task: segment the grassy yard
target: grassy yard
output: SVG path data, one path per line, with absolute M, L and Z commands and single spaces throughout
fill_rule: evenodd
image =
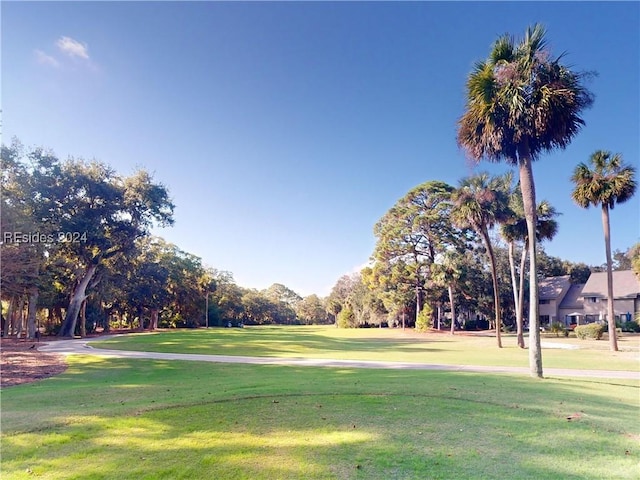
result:
M 71 356 L 66 373 L 40 382 L 2 389 L 2 479 L 11 479 L 331 479 L 636 479 L 640 462 L 640 382 L 629 380 L 531 378 L 524 376 L 476 374 L 458 372 L 301 367 L 101 358 L 93 356 Z M 329 327 L 262 327 L 258 328 L 181 331 L 119 337 L 99 344 L 109 348 L 195 353 L 384 360 L 489 365 L 527 365 L 526 352 L 515 347 L 515 339 L 507 337 L 501 351 L 490 337 L 437 334 L 420 335 L 396 330 L 340 330 Z M 605 342 L 579 342 L 580 350 L 545 349 L 545 366 L 582 368 L 637 369 L 638 337 L 622 337 L 620 354 L 609 353 Z M 552 337 L 543 342 L 574 343 L 578 340 Z
M 2 478 L 95 479 L 422 479 L 494 478 L 527 479 L 636 479 L 640 459 L 639 382 L 559 379 L 536 380 L 525 377 L 444 372 L 264 366 L 194 362 L 112 359 L 72 356 L 66 374 L 33 384 L 2 390 Z
M 273 357 L 296 357 L 394 361 L 447 364 L 511 366 L 528 366 L 528 351 L 517 348 L 515 336 L 505 335 L 503 341 L 504 349 L 498 349 L 494 338 L 485 334 L 470 335 L 439 333 L 418 334 L 411 330 L 391 329 L 338 329 L 331 326 L 287 327 L 277 326 L 250 328 L 183 330 L 152 334 L 123 336 L 109 341 L 93 343 L 98 347 L 117 349 L 180 353 L 262 356 Z M 550 335 L 543 336 L 543 345 L 572 344 L 579 346 L 579 351 L 556 348 L 543 348 L 544 367 L 586 369 L 625 370 L 637 370 L 640 366 L 640 335 L 626 334 L 619 338 L 620 352 L 609 352 L 607 340 L 587 341 Z

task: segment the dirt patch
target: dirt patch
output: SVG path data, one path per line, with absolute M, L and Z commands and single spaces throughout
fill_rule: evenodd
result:
M 45 378 L 60 374 L 66 370 L 67 366 L 64 356 L 56 354 L 40 352 L 37 350 L 38 342 L 3 338 L 1 342 L 0 357 L 0 387 L 3 388 L 20 384 L 29 383 Z

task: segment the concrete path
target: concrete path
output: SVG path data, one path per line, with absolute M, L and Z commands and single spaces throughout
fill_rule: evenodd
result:
M 512 367 L 434 364 L 401 362 L 299 358 L 259 357 L 169 353 L 131 351 L 94 348 L 89 345 L 90 339 L 55 340 L 38 348 L 39 351 L 66 355 L 81 354 L 115 358 L 132 358 L 166 360 L 199 361 L 225 363 L 244 363 L 249 364 L 330 367 L 357 368 L 399 369 L 432 370 L 439 370 L 484 373 L 513 374 L 529 375 L 529 367 Z M 581 377 L 640 380 L 640 371 L 577 370 L 571 369 L 544 368 L 544 375 L 550 377 Z M 103 336 L 93 341 L 100 341 L 105 340 L 114 336 Z

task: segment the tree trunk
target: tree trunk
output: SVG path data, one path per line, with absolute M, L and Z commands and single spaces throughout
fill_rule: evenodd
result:
M 520 155 L 519 170 L 519 176 L 526 222 L 527 227 L 530 267 L 529 275 L 530 281 L 529 314 L 529 362 L 531 375 L 539 378 L 543 377 L 541 344 L 540 339 L 539 298 L 537 272 L 536 241 L 536 235 L 537 215 L 535 189 L 532 166 L 529 148 L 525 145 L 525 152 Z
M 82 303 L 79 314 L 80 322 L 80 336 L 83 338 L 87 337 L 86 336 L 86 303 L 87 305 L 86 298 L 85 299 Z
M 82 304 L 86 298 L 86 288 L 97 270 L 97 265 L 91 265 L 76 286 L 71 296 L 62 327 L 59 333 L 59 336 L 64 337 L 73 337 L 78 317 Z
M 522 311 L 520 307 L 520 298 L 519 294 L 517 273 L 515 267 L 514 253 L 515 247 L 514 241 L 509 241 L 508 246 L 508 255 L 510 270 L 514 302 L 514 308 L 516 315 L 516 321 L 517 343 L 520 348 L 524 348 L 523 330 L 522 323 Z M 519 275 L 522 276 L 522 269 Z
M 151 312 L 151 318 L 149 326 L 149 330 L 153 331 L 153 330 L 157 329 L 158 323 L 158 317 L 159 313 L 158 309 L 152 309 Z
M 450 332 L 452 336 L 455 332 L 455 322 L 456 320 L 455 307 L 453 289 L 452 284 L 449 284 L 448 287 L 449 298 L 451 309 L 451 325 Z
M 517 312 L 517 318 L 519 318 L 519 323 L 520 333 L 518 336 L 518 344 L 521 348 L 525 348 L 525 344 L 523 334 L 523 324 L 524 316 L 523 318 L 524 304 L 524 284 L 525 272 L 527 256 L 527 248 L 528 243 L 526 239 L 523 245 L 523 250 L 521 255 L 519 285 L 519 308 Z
M 37 309 L 38 291 L 37 287 L 35 287 L 30 289 L 28 297 L 28 303 L 27 326 L 27 338 L 31 339 L 36 338 L 36 315 Z
M 3 337 L 8 337 L 11 335 L 13 326 L 13 318 L 15 307 L 15 296 L 11 296 L 8 307 L 7 311 L 7 315 L 5 320 L 5 324 L 3 332 Z
M 15 332 L 16 338 L 20 338 L 24 327 L 25 319 L 25 299 L 23 295 L 19 295 L 17 303 L 18 307 L 15 313 L 14 320 Z
M 487 231 L 482 229 L 481 234 L 487 248 L 487 252 L 489 256 L 494 294 L 495 323 L 496 339 L 498 348 L 502 348 L 501 335 L 501 319 L 499 289 L 495 257 L 491 242 Z
M 416 284 L 416 317 L 415 321 L 416 327 L 418 324 L 419 316 L 421 309 L 420 300 L 420 296 L 419 285 Z M 403 324 L 403 328 L 404 330 L 404 326 Z
M 605 242 L 607 269 L 607 308 L 608 332 L 610 347 L 610 351 L 618 351 L 616 327 L 614 307 L 613 285 L 612 262 L 610 235 L 610 225 L 608 204 L 604 203 L 602 206 L 602 219 Z

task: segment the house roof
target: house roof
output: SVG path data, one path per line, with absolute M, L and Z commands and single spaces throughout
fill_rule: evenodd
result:
M 540 281 L 538 286 L 539 288 L 539 298 L 542 300 L 555 300 L 570 286 L 570 275 L 563 275 L 565 276 L 548 277 Z
M 629 270 L 623 271 L 613 271 L 613 291 L 614 299 L 633 298 L 640 296 L 640 281 L 633 271 Z M 593 272 L 582 290 L 581 297 L 592 297 L 607 298 L 607 272 Z
M 583 307 L 583 300 L 581 294 L 583 288 L 585 284 L 572 284 L 569 289 L 565 296 L 559 305 L 559 308 L 562 309 L 581 310 Z

